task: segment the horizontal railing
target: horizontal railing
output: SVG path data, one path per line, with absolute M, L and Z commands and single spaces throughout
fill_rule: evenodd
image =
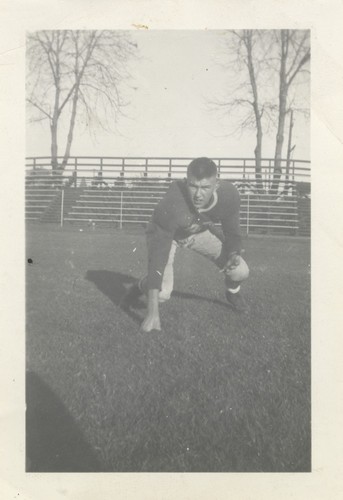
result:
M 37 175 L 42 172 L 60 175 L 64 178 L 74 175 L 78 179 L 100 176 L 109 181 L 119 177 L 181 178 L 185 176 L 188 165 L 192 158 L 182 157 L 89 157 L 78 156 L 69 158 L 62 172 L 58 168 L 52 169 L 51 157 L 26 157 L 26 172 L 35 171 Z M 218 168 L 219 178 L 252 180 L 256 179 L 255 158 L 213 158 Z M 284 158 L 281 162 L 281 176 L 283 180 L 296 181 L 306 181 L 310 174 L 310 161 L 292 159 L 288 161 Z M 274 169 L 274 158 L 262 158 L 260 177 L 266 188 L 272 182 Z M 62 165 L 62 158 L 58 157 L 58 165 Z

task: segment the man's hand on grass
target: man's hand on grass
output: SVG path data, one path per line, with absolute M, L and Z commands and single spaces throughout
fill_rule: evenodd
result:
M 148 309 L 146 317 L 141 325 L 140 330 L 144 332 L 149 332 L 153 330 L 161 330 L 160 320 L 159 313 L 159 304 L 158 300 L 159 294 L 159 289 L 150 289 L 148 292 Z
M 145 332 L 149 332 L 153 330 L 161 330 L 160 320 L 159 315 L 153 314 L 149 314 L 149 312 L 140 327 L 141 331 Z

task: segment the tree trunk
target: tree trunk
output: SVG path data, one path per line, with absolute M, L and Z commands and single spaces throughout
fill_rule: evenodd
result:
M 58 129 L 59 107 L 59 97 L 60 95 L 59 84 L 60 83 L 56 82 L 56 88 L 55 97 L 54 110 L 50 126 L 51 130 L 51 162 L 53 171 L 57 171 L 59 167 L 58 162 Z
M 54 76 L 55 92 L 54 107 L 52 119 L 51 124 L 51 161 L 53 174 L 57 173 L 59 167 L 58 162 L 58 126 L 59 112 L 60 90 L 60 70 L 59 51 L 57 47 L 56 54 L 56 68 Z
M 56 171 L 58 168 L 58 151 L 57 130 L 57 121 L 54 117 L 53 119 L 50 126 L 51 132 L 51 159 L 52 171 Z
M 262 135 L 263 137 L 261 115 L 259 107 L 257 84 L 255 74 L 252 51 L 252 37 L 253 35 L 252 30 L 247 30 L 245 35 L 247 52 L 248 60 L 248 68 L 250 80 L 253 96 L 253 102 L 252 104 L 254 112 L 256 124 L 257 131 L 256 138 L 256 146 L 254 151 L 255 157 L 255 171 L 256 185 L 259 192 L 263 191 L 262 178 L 262 167 L 261 163 L 262 153 Z
M 276 140 L 276 145 L 274 161 L 274 167 L 273 180 L 271 188 L 271 194 L 276 194 L 278 190 L 279 183 L 282 175 L 282 154 L 284 138 L 284 132 L 286 113 L 286 103 L 287 93 L 282 90 L 279 103 L 279 115 L 278 128 Z
M 287 151 L 286 170 L 286 174 L 285 179 L 288 186 L 289 179 L 290 163 L 290 161 L 291 153 L 294 148 L 292 146 L 292 131 L 294 123 L 293 122 L 293 111 L 292 109 L 290 117 L 289 134 Z
M 73 139 L 73 133 L 75 125 L 77 109 L 78 97 L 78 92 L 79 86 L 77 85 L 75 89 L 74 94 L 72 106 L 72 110 L 69 128 L 67 139 L 66 147 L 61 167 L 63 171 L 66 166 L 70 155 L 71 146 Z
M 255 172 L 256 184 L 258 192 L 262 192 L 263 190 L 262 177 L 262 159 L 261 161 L 262 155 L 262 131 L 261 124 L 257 124 L 257 141 L 256 146 L 254 151 L 255 159 Z
M 277 194 L 279 184 L 282 173 L 282 153 L 284 138 L 284 130 L 286 114 L 288 88 L 287 84 L 286 65 L 288 54 L 288 30 L 281 30 L 281 53 L 279 97 L 279 114 L 274 161 L 274 165 L 273 180 L 270 189 L 270 194 Z

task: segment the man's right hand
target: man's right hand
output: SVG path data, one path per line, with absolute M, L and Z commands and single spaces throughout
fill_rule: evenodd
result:
M 160 320 L 159 315 L 153 314 L 148 313 L 146 317 L 140 327 L 141 331 L 145 332 L 149 332 L 153 330 L 161 330 Z
M 153 330 L 161 330 L 160 320 L 159 313 L 159 304 L 158 300 L 159 294 L 159 289 L 150 289 L 148 292 L 148 309 L 147 314 L 141 326 L 140 330 L 144 332 L 149 332 Z

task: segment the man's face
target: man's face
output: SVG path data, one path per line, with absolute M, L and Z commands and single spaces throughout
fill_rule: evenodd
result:
M 214 176 L 200 180 L 191 175 L 187 177 L 187 186 L 190 197 L 193 204 L 196 209 L 201 209 L 206 207 L 210 202 L 213 194 L 217 187 L 217 181 L 216 176 Z

